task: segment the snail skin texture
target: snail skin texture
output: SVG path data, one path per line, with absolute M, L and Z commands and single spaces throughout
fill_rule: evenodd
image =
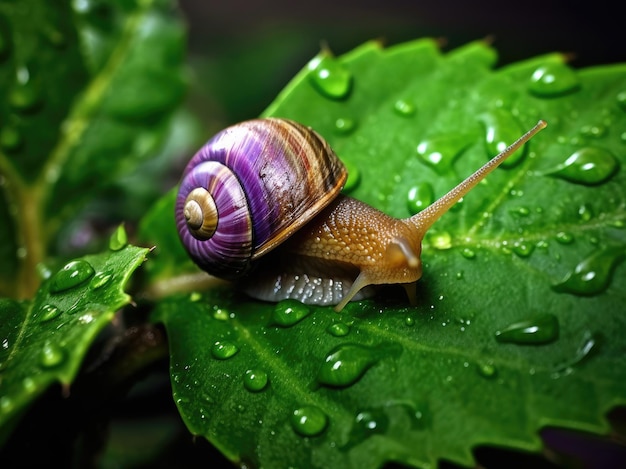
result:
M 410 218 L 395 219 L 360 201 L 340 194 L 347 177 L 346 169 L 323 138 L 310 128 L 286 119 L 266 118 L 242 122 L 218 133 L 203 146 L 190 161 L 183 174 L 176 202 L 176 223 L 181 240 L 192 259 L 204 270 L 217 277 L 235 281 L 241 289 L 254 298 L 270 301 L 292 298 L 308 304 L 333 305 L 338 312 L 350 301 L 370 296 L 374 285 L 402 283 L 412 304 L 416 303 L 415 284 L 422 274 L 421 243 L 426 232 L 439 218 L 509 156 L 547 125 L 541 120 L 527 133 L 430 206 Z

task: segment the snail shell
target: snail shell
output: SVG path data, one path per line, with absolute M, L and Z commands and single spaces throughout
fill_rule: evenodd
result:
M 191 159 L 183 174 L 176 202 L 176 223 L 181 240 L 192 258 L 203 270 L 225 279 L 236 279 L 246 274 L 256 260 L 276 247 L 314 217 L 339 194 L 347 177 L 346 169 L 322 137 L 310 128 L 290 120 L 275 118 L 266 118 L 243 122 L 225 129 L 214 136 Z

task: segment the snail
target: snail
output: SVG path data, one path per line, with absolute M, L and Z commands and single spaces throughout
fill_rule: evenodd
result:
M 324 139 L 311 128 L 287 119 L 264 118 L 246 121 L 232 126 L 216 134 L 192 157 L 183 173 L 176 201 L 176 224 L 182 242 L 191 257 L 200 268 L 217 277 L 234 281 L 251 297 L 268 301 L 292 298 L 308 304 L 333 305 L 338 312 L 350 301 L 372 295 L 373 286 L 384 284 L 403 284 L 412 305 L 416 303 L 415 284 L 422 274 L 421 245 L 425 233 L 440 217 L 510 155 L 547 125 L 541 120 L 532 129 L 458 185 L 428 207 L 408 219 L 395 219 L 361 201 L 341 194 L 347 175 L 345 167 Z

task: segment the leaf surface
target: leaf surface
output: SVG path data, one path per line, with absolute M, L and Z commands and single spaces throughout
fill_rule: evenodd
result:
M 375 299 L 349 304 L 340 315 L 328 308 L 304 307 L 287 302 L 272 305 L 254 302 L 226 288 L 170 298 L 158 305 L 155 318 L 166 325 L 171 346 L 172 383 L 176 402 L 190 430 L 209 439 L 235 462 L 272 467 L 377 467 L 387 461 L 432 468 L 443 459 L 472 467 L 472 448 L 484 444 L 535 451 L 540 449 L 539 429 L 554 426 L 607 434 L 606 412 L 626 402 L 626 342 L 623 338 L 626 270 L 622 261 L 626 244 L 625 152 L 623 130 L 626 126 L 626 65 L 615 65 L 575 71 L 557 54 L 546 55 L 494 70 L 496 51 L 480 42 L 443 54 L 432 40 L 422 40 L 383 49 L 371 42 L 339 58 L 324 57 L 332 81 L 320 81 L 308 67 L 295 77 L 264 114 L 299 120 L 323 135 L 350 168 L 349 193 L 396 217 L 407 217 L 416 211 L 415 189 L 427 206 L 542 118 L 549 126 L 435 224 L 423 243 L 424 274 L 418 285 L 419 304 L 409 308 L 402 289 L 386 288 Z M 251 390 L 251 376 L 268 377 L 264 387 Z M 174 253 L 161 259 L 173 266 L 184 259 Z M 171 217 L 172 203 L 162 203 L 162 215 Z
M 118 310 L 130 302 L 130 298 L 123 290 L 132 272 L 143 262 L 149 249 L 127 246 L 115 251 L 110 251 L 73 260 L 49 278 L 42 286 L 33 300 L 28 302 L 19 302 L 9 299 L 0 299 L 0 336 L 2 343 L 0 354 L 0 442 L 5 440 L 19 417 L 34 400 L 54 382 L 69 386 L 77 373 L 87 351 L 97 336 L 111 321 Z

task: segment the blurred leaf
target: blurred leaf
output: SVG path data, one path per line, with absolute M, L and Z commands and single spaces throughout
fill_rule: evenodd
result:
M 185 82 L 181 66 L 184 59 L 184 29 L 171 0 L 151 0 L 139 2 L 120 0 L 100 0 L 54 4 L 41 0 L 0 3 L 0 180 L 4 195 L 0 212 L 0 241 L 6 246 L 0 264 L 10 266 L 0 270 L 0 293 L 18 298 L 29 297 L 37 287 L 35 265 L 45 260 L 50 243 L 54 240 L 60 228 L 119 175 L 130 171 L 146 156 L 155 152 L 165 135 L 171 113 L 183 97 Z
M 46 281 L 31 302 L 19 302 L 8 299 L 0 299 L 0 337 L 2 341 L 0 352 L 0 442 L 5 441 L 21 415 L 32 402 L 55 381 L 68 386 L 74 378 L 88 349 L 100 331 L 109 324 L 117 310 L 130 302 L 130 297 L 122 291 L 132 273 L 144 260 L 149 249 L 127 246 L 115 251 L 110 251 L 73 260 Z
M 626 269 L 621 261 L 626 243 L 626 207 L 623 130 L 626 126 L 626 65 L 615 65 L 575 71 L 557 54 L 534 58 L 492 72 L 496 51 L 478 42 L 442 55 L 433 41 L 421 40 L 384 49 L 371 42 L 337 59 L 329 68 L 347 71 L 352 83 L 343 96 L 341 83 L 315 82 L 307 68 L 296 77 L 264 114 L 299 120 L 322 134 L 351 168 L 351 194 L 397 217 L 407 217 L 415 203 L 408 194 L 414 186 L 429 184 L 435 197 L 442 195 L 542 117 L 550 124 L 512 163 L 497 171 L 438 222 L 424 241 L 424 276 L 418 285 L 419 305 L 408 308 L 403 292 L 390 287 L 377 299 L 351 304 L 339 315 L 328 308 L 295 306 L 289 301 L 275 306 L 249 300 L 225 288 L 168 299 L 157 306 L 155 319 L 165 323 L 170 341 L 172 382 L 176 402 L 191 432 L 205 436 L 233 461 L 253 466 L 378 467 L 388 460 L 412 466 L 434 467 L 443 459 L 472 467 L 472 449 L 481 444 L 540 451 L 539 429 L 549 425 L 606 434 L 610 429 L 604 415 L 612 408 L 626 403 L 626 341 L 623 337 Z M 591 182 L 587 167 L 567 159 L 582 148 L 603 175 L 600 182 Z M 280 326 L 274 315 L 300 307 L 300 320 L 290 327 Z M 161 258 L 168 266 L 187 261 L 175 254 Z M 159 207 L 164 216 L 174 210 L 169 198 Z M 531 334 L 534 326 L 542 330 L 541 341 Z M 154 242 L 159 243 L 160 228 L 155 228 Z M 563 164 L 574 173 L 563 177 Z

